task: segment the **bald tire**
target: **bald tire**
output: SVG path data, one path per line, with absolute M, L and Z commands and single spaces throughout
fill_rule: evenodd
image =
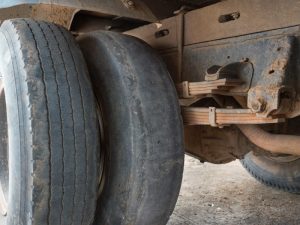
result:
M 135 38 L 116 33 L 100 31 L 79 36 L 78 40 L 87 62 L 94 87 L 102 113 L 103 127 L 103 145 L 106 151 L 106 166 L 104 187 L 98 200 L 95 225 L 165 225 L 174 209 L 180 189 L 182 177 L 184 160 L 183 141 L 183 131 L 180 110 L 175 89 L 166 67 L 159 56 L 145 43 Z

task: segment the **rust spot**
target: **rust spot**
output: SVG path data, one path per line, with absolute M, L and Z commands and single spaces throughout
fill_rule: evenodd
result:
M 271 66 L 270 71 L 269 69 L 269 74 L 275 73 L 273 72 L 280 70 L 278 71 L 282 71 L 286 70 L 288 62 L 288 60 L 284 59 L 277 59 Z

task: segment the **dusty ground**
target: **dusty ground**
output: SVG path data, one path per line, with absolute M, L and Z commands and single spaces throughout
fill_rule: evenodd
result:
M 174 213 L 168 225 L 300 225 L 300 195 L 289 194 L 266 187 L 255 180 L 245 171 L 238 161 L 225 165 L 202 164 L 197 160 L 190 157 L 186 157 L 186 163 L 183 184 L 179 199 Z

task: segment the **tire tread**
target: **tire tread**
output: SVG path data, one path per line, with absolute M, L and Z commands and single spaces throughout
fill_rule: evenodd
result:
M 51 23 L 26 19 L 16 19 L 5 22 L 1 29 L 7 29 L 10 36 L 18 39 L 20 43 L 21 56 L 24 61 L 24 73 L 26 77 L 28 92 L 28 98 L 30 103 L 28 107 L 32 119 L 30 123 L 32 126 L 33 146 L 36 145 L 39 151 L 33 151 L 33 171 L 32 175 L 33 185 L 32 214 L 32 224 L 59 225 L 89 225 L 93 220 L 97 197 L 99 132 L 97 121 L 95 102 L 90 82 L 87 76 L 87 71 L 83 57 L 74 39 L 64 28 Z M 30 56 L 27 51 L 31 51 L 38 62 L 33 69 Z M 36 79 L 36 85 L 31 84 Z M 28 73 L 34 69 L 35 73 Z M 39 133 L 42 127 L 43 132 Z M 92 134 L 90 139 L 88 134 Z M 85 112 L 88 108 L 89 113 Z

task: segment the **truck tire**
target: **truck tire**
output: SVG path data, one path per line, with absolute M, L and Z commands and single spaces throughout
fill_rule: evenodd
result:
M 1 159 L 0 168 L 7 168 L 9 180 L 5 182 L 6 178 L 5 171 L 1 170 L 0 179 L 2 187 L 0 193 L 4 193 L 7 207 L 2 208 L 1 224 L 6 225 L 90 225 L 93 221 L 97 198 L 99 150 L 100 146 L 96 105 L 83 56 L 73 37 L 63 28 L 50 23 L 36 21 L 28 19 L 16 19 L 3 22 L 0 31 L 0 66 L 1 80 L 4 86 L 0 109 L 2 115 L 7 114 L 7 132 L 1 132 L 1 153 L 7 152 L 6 162 Z M 5 127 L 6 121 L 1 121 L 1 126 Z
M 268 186 L 288 192 L 295 193 L 300 193 L 300 157 L 286 155 L 274 157 L 263 155 L 256 155 L 252 152 L 249 152 L 241 162 L 244 167 L 255 179 L 264 184 Z
M 87 62 L 99 105 L 103 130 L 103 140 L 102 145 L 106 155 L 103 186 L 99 195 L 97 213 L 94 225 L 165 225 L 174 209 L 181 185 L 184 161 L 183 140 L 183 131 L 182 122 L 178 100 L 175 89 L 165 65 L 157 54 L 145 43 L 135 38 L 116 33 L 100 31 L 79 36 L 78 41 Z

